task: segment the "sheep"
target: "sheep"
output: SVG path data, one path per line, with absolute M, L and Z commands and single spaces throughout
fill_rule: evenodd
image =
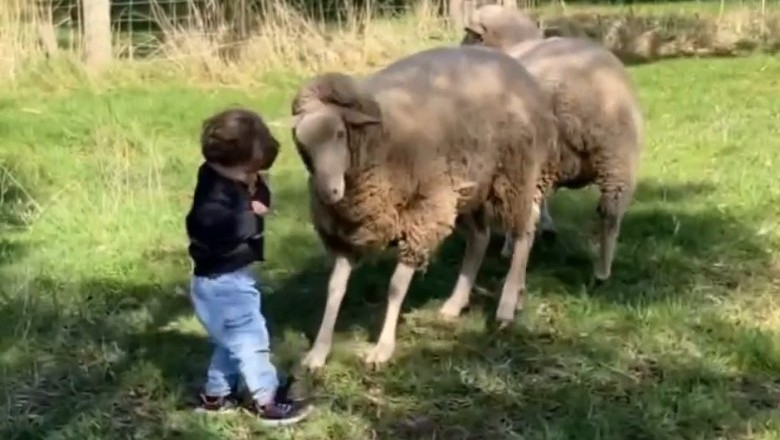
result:
M 623 217 L 633 197 L 644 139 L 643 117 L 631 79 L 619 59 L 606 49 L 596 43 L 586 39 L 558 37 L 544 38 L 528 30 L 529 20 L 518 11 L 491 5 L 476 10 L 468 22 L 461 46 L 481 46 L 503 51 L 519 61 L 537 80 L 544 91 L 551 96 L 558 127 L 561 154 L 553 192 L 562 187 L 576 189 L 595 184 L 600 188 L 600 196 L 597 211 L 600 218 L 599 237 L 599 251 L 593 269 L 596 283 L 610 279 L 615 249 Z M 544 234 L 555 235 L 555 227 L 544 198 L 542 202 L 539 230 Z M 512 235 L 507 233 L 502 254 L 507 257 L 511 252 Z
M 527 71 L 510 57 L 490 49 L 475 47 L 440 47 L 411 54 L 362 79 L 333 71 L 315 76 L 300 87 L 292 102 L 292 135 L 298 154 L 308 172 L 310 211 L 315 231 L 334 261 L 328 285 L 327 303 L 315 342 L 301 364 L 311 370 L 322 367 L 331 349 L 333 329 L 352 269 L 370 254 L 391 248 L 397 251 L 398 261 L 389 285 L 387 309 L 379 340 L 363 360 L 376 367 L 392 358 L 400 309 L 414 273 L 425 269 L 440 244 L 457 227 L 466 232 L 467 247 L 451 301 L 444 303 L 439 311 L 445 316 L 463 308 L 456 301 L 470 291 L 487 248 L 490 223 L 497 222 L 515 235 L 514 254 L 495 316 L 502 327 L 512 321 L 525 284 L 525 269 L 542 193 L 541 164 L 556 154 L 555 123 L 551 105 Z
M 481 43 L 485 46 L 506 50 L 518 42 L 522 41 L 543 39 L 544 35 L 542 31 L 534 20 L 522 13 L 511 13 L 509 9 L 496 4 L 488 4 L 475 9 L 472 13 L 465 27 L 465 33 L 463 42 L 468 44 Z

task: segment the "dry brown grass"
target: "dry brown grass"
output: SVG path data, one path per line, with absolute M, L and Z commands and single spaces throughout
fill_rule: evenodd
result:
M 437 16 L 432 1 L 423 0 L 406 16 L 401 18 L 377 20 L 373 9 L 358 9 L 345 2 L 342 7 L 347 19 L 337 25 L 327 25 L 281 1 L 273 1 L 248 24 L 249 32 L 237 32 L 232 24 L 223 17 L 195 13 L 187 25 L 176 25 L 163 14 L 156 14 L 156 18 L 165 30 L 165 37 L 160 47 L 163 57 L 173 63 L 177 68 L 190 74 L 223 77 L 232 77 L 238 72 L 254 73 L 281 70 L 299 73 L 348 67 L 358 71 L 373 67 L 417 48 L 424 47 L 437 37 L 443 39 L 447 29 L 442 17 Z
M 378 19 L 376 11 L 370 7 L 359 10 L 345 2 L 339 7 L 347 18 L 336 24 L 327 24 L 279 0 L 267 2 L 263 11 L 247 11 L 239 16 L 252 18 L 241 22 L 249 31 L 238 32 L 236 24 L 219 9 L 198 10 L 192 3 L 190 18 L 184 22 L 176 21 L 157 6 L 153 6 L 151 19 L 157 22 L 163 31 L 151 56 L 132 60 L 134 74 L 147 79 L 149 75 L 175 75 L 194 81 L 244 82 L 253 80 L 270 71 L 281 71 L 294 74 L 347 67 L 358 72 L 381 64 L 393 58 L 455 37 L 442 17 L 436 14 L 438 7 L 433 0 L 423 0 L 403 16 Z M 0 56 L 4 60 L 0 78 L 14 78 L 27 63 L 52 52 L 35 30 L 47 27 L 54 36 L 54 23 L 44 21 L 50 14 L 33 14 L 24 0 L 0 0 L 12 2 L 14 7 L 0 12 Z M 111 71 L 111 77 L 127 76 L 127 61 L 121 59 Z M 80 48 L 56 49 L 60 57 L 78 54 Z M 126 43 L 117 42 L 117 53 L 129 53 Z
M 163 31 L 151 57 L 130 59 L 118 61 L 110 71 L 111 81 L 122 79 L 148 80 L 153 76 L 174 76 L 196 82 L 242 83 L 255 81 L 269 71 L 303 74 L 315 71 L 346 68 L 358 72 L 373 68 L 412 51 L 439 44 L 454 44 L 461 33 L 449 25 L 446 19 L 438 14 L 440 0 L 422 0 L 405 14 L 392 18 L 377 18 L 377 11 L 370 5 L 359 10 L 346 1 L 338 7 L 345 18 L 337 24 L 327 24 L 281 0 L 266 2 L 263 11 L 233 11 L 229 18 L 219 7 L 199 11 L 192 3 L 190 18 L 184 22 L 174 20 L 159 7 L 153 7 L 151 19 L 159 23 Z M 686 55 L 731 55 L 754 49 L 777 49 L 780 45 L 780 13 L 773 8 L 766 12 L 744 9 L 699 14 L 666 11 L 614 12 L 578 8 L 572 13 L 565 9 L 542 8 L 535 12 L 544 27 L 562 35 L 584 36 L 600 41 L 624 59 L 648 59 Z M 68 60 L 67 69 L 49 61 L 44 68 L 67 72 L 78 69 L 79 46 L 74 43 L 64 49 L 56 40 L 57 26 L 48 10 L 34 10 L 29 0 L 0 0 L 0 80 L 16 78 L 30 63 L 44 58 Z M 117 47 L 116 53 L 133 53 L 126 47 Z M 51 83 L 68 84 L 59 78 Z M 52 76 L 37 70 L 38 76 Z M 81 74 L 70 83 L 83 80 Z M 234 20 L 241 18 L 240 30 Z
M 35 31 L 38 18 L 29 6 L 29 2 L 25 0 L 0 0 L 0 78 L 13 78 L 18 72 L 22 64 L 27 60 L 40 55 L 38 48 L 40 48 Z

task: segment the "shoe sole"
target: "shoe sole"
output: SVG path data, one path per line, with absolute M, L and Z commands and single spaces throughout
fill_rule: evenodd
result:
M 312 407 L 308 407 L 301 412 L 301 413 L 294 417 L 283 419 L 276 420 L 272 419 L 259 419 L 260 423 L 264 426 L 271 427 L 278 427 L 287 426 L 299 423 L 308 417 L 312 411 Z
M 192 409 L 193 413 L 202 414 L 219 414 L 234 413 L 240 408 L 236 407 L 232 407 L 216 409 L 208 409 L 200 407 Z

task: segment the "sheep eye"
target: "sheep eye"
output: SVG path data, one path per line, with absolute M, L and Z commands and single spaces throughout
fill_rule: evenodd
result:
M 338 130 L 336 133 L 336 138 L 340 140 L 345 138 L 345 131 L 343 130 Z

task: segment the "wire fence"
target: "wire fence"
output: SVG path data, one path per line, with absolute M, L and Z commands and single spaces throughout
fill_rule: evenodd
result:
M 236 28 L 239 34 L 246 34 L 247 30 L 258 23 L 258 18 L 273 5 L 280 5 L 277 0 L 110 0 L 112 37 L 119 50 L 118 56 L 144 56 L 155 53 L 155 48 L 168 29 L 187 29 L 191 32 L 199 32 L 207 36 L 223 32 L 225 26 Z M 60 46 L 74 46 L 79 44 L 82 14 L 79 0 L 37 0 L 40 7 L 50 10 Z M 284 0 L 285 6 L 294 8 L 304 14 L 325 21 L 343 19 L 348 9 L 359 10 L 366 7 L 366 0 L 351 0 L 349 4 L 342 0 Z M 372 14 L 384 16 L 403 14 L 415 6 L 407 0 L 372 0 L 370 7 Z
M 203 16 L 211 14 L 219 14 L 226 17 L 252 19 L 249 15 L 259 13 L 275 1 L 263 0 L 110 0 L 112 23 L 114 29 L 123 30 L 151 31 L 159 29 L 160 20 L 163 16 L 165 21 L 178 24 L 185 24 L 196 16 Z M 366 0 L 356 0 L 348 2 L 341 0 L 295 0 L 284 3 L 301 11 L 314 15 L 322 15 L 322 19 L 335 16 L 349 4 L 353 8 L 362 8 L 366 6 Z M 80 15 L 80 0 L 38 0 L 39 4 L 52 8 L 55 19 L 59 19 L 64 24 L 77 25 Z M 375 0 L 371 2 L 371 12 L 382 15 L 403 13 L 414 7 L 415 0 Z
M 115 29 L 153 30 L 157 28 L 160 14 L 172 22 L 181 23 L 191 19 L 194 14 L 218 11 L 227 15 L 235 15 L 258 12 L 275 0 L 110 0 L 112 21 Z M 740 6 L 768 7 L 775 8 L 780 5 L 780 0 L 741 0 L 737 1 L 705 0 L 690 1 L 682 0 L 512 0 L 519 8 L 532 8 L 548 6 L 554 4 L 564 7 L 585 4 L 593 6 L 634 6 L 663 5 L 672 7 L 677 4 L 694 4 L 698 7 L 709 8 Z M 356 8 L 362 8 L 370 1 L 372 11 L 382 15 L 403 13 L 414 7 L 419 0 L 285 0 L 284 3 L 303 11 L 328 18 L 335 15 L 348 4 Z M 55 18 L 66 19 L 72 23 L 78 22 L 81 0 L 34 0 L 53 9 Z M 474 0 L 475 4 L 492 3 L 500 3 L 500 0 Z M 447 0 L 433 0 L 442 4 L 442 10 Z
M 199 32 L 208 37 L 224 32 L 226 26 L 232 28 L 235 34 L 246 36 L 248 31 L 259 24 L 258 19 L 273 6 L 282 4 L 286 7 L 292 7 L 313 18 L 322 20 L 345 19 L 345 13 L 365 10 L 369 1 L 372 14 L 385 16 L 402 14 L 419 5 L 422 0 L 110 0 L 112 37 L 118 50 L 114 55 L 122 57 L 142 57 L 158 53 L 156 49 L 165 37 L 166 30 L 187 28 L 189 32 Z M 78 45 L 81 32 L 81 0 L 35 0 L 41 5 L 50 9 L 55 26 L 59 46 Z M 551 4 L 576 6 L 580 2 L 576 0 L 516 0 L 517 6 L 523 8 L 545 7 Z M 622 5 L 675 5 L 674 0 L 658 1 L 635 1 L 625 0 Z M 715 10 L 725 4 L 716 0 L 697 2 L 698 7 Z M 766 0 L 740 0 L 740 4 L 751 4 L 758 9 L 765 9 Z M 484 3 L 495 3 L 501 0 L 463 0 L 473 8 Z M 438 5 L 442 14 L 449 0 L 425 0 Z M 780 0 L 769 0 L 771 7 L 776 9 Z M 693 21 L 695 13 L 691 12 L 686 18 Z M 613 0 L 603 4 L 617 6 Z M 600 2 L 589 0 L 589 4 Z

